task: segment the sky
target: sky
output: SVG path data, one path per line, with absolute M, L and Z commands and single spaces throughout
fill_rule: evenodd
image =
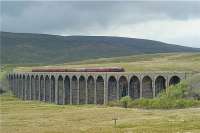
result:
M 112 36 L 116 36 L 147 39 L 160 41 L 180 45 L 200 48 L 200 1 L 175 1 L 177 2 L 169 1 L 127 1 L 129 2 L 115 1 L 110 2 L 102 1 L 75 1 L 77 2 L 61 1 L 58 2 L 54 1 L 1 1 L 1 17 L 0 21 L 1 25 L 1 31 L 24 33 L 40 33 L 60 35 L 89 35 Z

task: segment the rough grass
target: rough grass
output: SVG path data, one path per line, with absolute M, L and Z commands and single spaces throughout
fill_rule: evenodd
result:
M 124 109 L 120 107 L 111 107 L 91 105 L 78 105 L 74 106 L 68 105 L 57 105 L 34 101 L 22 101 L 14 97 L 10 94 L 7 93 L 0 96 L 0 131 L 3 133 L 53 133 L 68 133 L 72 132 L 95 133 L 126 132 L 143 133 L 175 133 L 179 132 L 181 133 L 185 132 L 198 133 L 200 132 L 200 108 L 174 109 L 170 110 L 148 109 Z M 200 53 L 182 53 L 180 54 L 174 53 L 168 54 L 157 54 L 141 55 L 104 59 L 90 60 L 79 62 L 64 64 L 51 65 L 49 66 L 66 67 L 76 67 L 109 66 L 119 66 L 123 67 L 128 71 L 200 71 Z M 15 70 L 22 71 L 30 71 L 33 67 L 19 67 Z M 118 118 L 116 127 L 115 128 L 112 120 L 114 116 Z M 1 73 L 1 75 L 5 75 L 5 73 Z
M 133 108 L 150 109 L 177 109 L 193 107 L 200 107 L 200 101 L 191 99 L 186 99 L 182 98 L 174 99 L 169 97 L 166 97 L 162 98 L 147 99 L 143 98 L 143 99 L 132 100 L 128 102 L 127 103 L 127 107 L 129 108 Z M 125 107 L 125 105 L 119 101 L 113 101 L 108 103 L 108 106 L 115 107 Z
M 11 71 L 12 71 L 13 67 L 14 66 L 6 65 L 0 65 L 0 80 L 1 82 L 4 78 L 5 79 L 7 73 Z
M 155 110 L 133 109 L 126 109 L 115 107 L 111 107 L 88 105 L 81 105 L 77 106 L 65 105 L 57 105 L 49 104 L 41 102 L 33 101 L 22 101 L 13 97 L 8 93 L 0 96 L 1 104 L 0 108 L 1 112 L 1 132 L 6 133 L 13 133 L 11 132 L 20 133 L 56 133 L 71 132 L 100 133 L 117 132 L 152 133 L 166 133 L 185 132 L 200 133 L 200 108 L 177 109 L 171 110 Z M 116 127 L 114 126 L 113 117 L 118 118 Z
M 154 71 L 191 71 L 200 72 L 200 53 L 169 53 L 165 54 L 151 54 L 137 55 L 121 57 L 111 58 L 103 58 L 92 60 L 94 59 L 82 61 L 69 63 L 53 65 L 43 66 L 46 67 L 64 67 L 68 68 L 75 67 L 75 68 L 80 67 L 103 67 L 116 66 L 125 68 L 126 71 Z M 33 68 L 31 67 L 19 67 L 15 69 L 18 71 L 29 71 Z

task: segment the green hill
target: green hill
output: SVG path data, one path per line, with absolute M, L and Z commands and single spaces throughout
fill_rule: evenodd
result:
M 135 54 L 152 53 L 157 53 L 180 52 L 195 52 L 200 51 L 200 49 L 198 49 L 169 44 L 161 42 L 149 40 L 132 38 L 117 37 L 105 36 L 63 36 L 42 34 L 20 33 L 0 32 L 2 54 L 1 61 L 2 64 L 25 64 L 29 63 L 33 64 L 40 63 L 49 63 L 51 64 L 56 63 L 60 63 L 74 61 L 78 61 L 82 60 L 95 58 L 123 56 L 131 55 Z

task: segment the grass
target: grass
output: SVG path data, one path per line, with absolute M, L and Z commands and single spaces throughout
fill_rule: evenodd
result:
M 41 133 L 52 133 L 75 132 L 96 133 L 103 132 L 101 133 L 116 132 L 132 132 L 141 133 L 139 132 L 148 133 L 158 133 L 189 132 L 196 133 L 200 132 L 200 108 L 177 109 L 171 110 L 160 110 L 130 109 L 125 109 L 117 107 L 112 107 L 89 105 L 81 105 L 77 106 L 65 105 L 59 105 L 49 104 L 41 102 L 35 101 L 22 101 L 14 97 L 7 93 L 0 96 L 1 104 L 0 108 L 1 112 L 1 132 L 6 133 L 14 132 L 17 133 L 32 133 L 36 132 Z M 116 127 L 114 127 L 114 123 L 112 119 L 114 115 L 118 118 Z
M 125 68 L 125 70 L 129 72 L 134 71 L 140 71 L 138 72 L 145 71 L 191 71 L 200 72 L 200 53 L 168 53 L 164 54 L 151 54 L 137 55 L 121 57 L 111 58 L 104 58 L 87 60 L 76 62 L 60 64 L 57 64 L 45 66 L 42 67 L 63 67 L 70 68 L 75 67 L 73 68 L 84 67 L 105 67 L 116 66 Z M 16 71 L 29 71 L 34 67 L 18 67 L 17 66 Z
M 5 79 L 7 73 L 13 70 L 14 66 L 10 65 L 1 65 L 0 68 L 0 80 L 1 82 L 4 78 Z
M 160 97 L 152 99 L 144 99 L 146 98 L 134 100 L 130 99 L 125 105 L 125 102 L 121 102 L 122 98 L 120 101 L 112 101 L 108 103 L 108 106 L 112 107 L 116 106 L 115 107 L 134 108 L 151 109 L 177 109 L 193 107 L 200 107 L 200 101 L 198 100 L 191 99 L 179 98 L 165 97 L 158 98 Z
M 45 103 L 37 101 L 23 101 L 14 97 L 9 93 L 0 95 L 0 131 L 4 133 L 45 133 L 62 133 L 66 132 L 97 133 L 123 132 L 146 133 L 175 133 L 179 132 L 181 133 L 185 132 L 198 133 L 200 132 L 200 107 L 193 108 L 165 110 L 161 109 L 142 109 L 130 108 L 126 109 L 118 107 L 113 107 L 90 105 L 57 105 Z M 123 57 L 89 60 L 78 62 L 50 65 L 44 67 L 78 67 L 117 66 L 124 67 L 128 71 L 191 71 L 200 72 L 200 53 L 171 53 L 167 54 L 158 54 L 138 55 Z M 17 67 L 15 71 L 30 71 L 34 66 L 28 67 Z M 114 127 L 113 117 L 116 116 L 118 118 L 116 127 Z M 0 75 L 4 77 L 9 70 L 5 69 Z

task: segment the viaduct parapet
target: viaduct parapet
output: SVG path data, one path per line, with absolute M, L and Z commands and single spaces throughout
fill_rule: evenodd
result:
M 179 83 L 182 79 L 187 79 L 190 75 L 189 73 L 181 72 L 145 72 L 141 73 L 137 72 L 16 72 L 8 74 L 9 86 L 14 95 L 21 99 L 26 100 L 38 100 L 47 102 L 51 103 L 62 104 L 106 104 L 111 101 L 118 100 L 122 97 L 129 96 L 133 99 L 146 98 L 152 98 L 157 96 L 161 91 L 165 91 L 169 85 L 173 85 Z

